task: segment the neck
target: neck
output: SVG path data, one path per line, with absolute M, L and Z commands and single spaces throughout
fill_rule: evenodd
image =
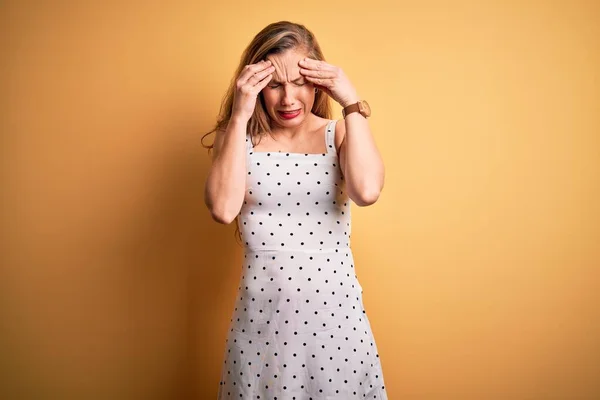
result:
M 299 125 L 292 127 L 274 126 L 271 130 L 272 136 L 284 138 L 289 141 L 293 141 L 299 138 L 303 137 L 312 130 L 314 120 L 312 112 Z

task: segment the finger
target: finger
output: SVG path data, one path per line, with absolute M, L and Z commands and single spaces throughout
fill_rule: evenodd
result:
M 244 86 L 247 85 L 252 87 L 262 80 L 265 76 L 269 75 L 275 72 L 275 67 L 272 66 L 259 71 L 258 71 L 251 75 L 245 80 L 247 81 L 240 86 Z
M 308 77 L 320 78 L 324 78 L 331 79 L 336 77 L 336 73 L 334 71 L 326 70 L 311 70 L 303 68 L 301 68 L 300 71 L 301 74 Z
M 254 87 L 254 88 L 257 92 L 257 94 L 262 91 L 271 80 L 273 76 L 272 74 L 268 74 L 265 78 L 258 82 Z
M 306 58 L 302 60 L 300 60 L 299 64 L 300 66 L 308 69 L 325 70 L 332 70 L 335 68 L 333 65 L 329 64 L 324 61 L 311 59 L 310 58 Z
M 255 86 L 260 82 L 267 76 L 272 75 L 275 70 L 276 69 L 272 66 L 265 69 L 263 70 L 255 73 L 247 82 L 247 84 Z
M 307 80 L 316 85 L 321 86 L 327 88 L 329 88 L 333 86 L 333 80 L 331 79 L 318 78 L 307 76 L 306 75 Z
M 271 66 L 271 61 L 267 60 L 254 64 L 246 65 L 242 71 L 238 79 L 238 83 L 241 85 L 245 84 L 254 74 L 261 71 L 266 69 Z
M 243 70 L 240 76 L 239 81 L 240 84 L 244 84 L 256 73 L 266 69 L 271 66 L 271 62 L 264 60 L 260 62 L 255 64 L 246 65 Z

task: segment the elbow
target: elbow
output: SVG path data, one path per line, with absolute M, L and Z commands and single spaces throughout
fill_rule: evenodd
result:
M 227 216 L 227 215 L 211 213 L 213 220 L 221 224 L 228 225 L 232 223 L 235 219 L 235 217 Z
M 234 215 L 233 213 L 228 212 L 225 210 L 219 210 L 214 207 L 210 210 L 210 211 L 212 219 L 217 222 L 221 224 L 227 225 L 233 222 L 238 214 Z
M 205 204 L 207 207 L 213 220 L 221 224 L 227 225 L 234 221 L 238 214 L 230 211 L 231 207 L 227 207 L 227 203 L 220 201 L 216 201 L 210 197 L 208 192 L 205 192 Z
M 364 207 L 369 206 L 377 202 L 383 189 L 384 183 L 384 172 L 383 169 L 376 176 L 364 177 L 359 181 L 360 183 L 348 186 L 348 194 L 357 206 Z
M 380 195 L 381 191 L 379 190 L 374 190 L 370 191 L 366 191 L 357 196 L 355 202 L 358 206 L 363 207 L 369 206 L 375 203 L 378 199 Z

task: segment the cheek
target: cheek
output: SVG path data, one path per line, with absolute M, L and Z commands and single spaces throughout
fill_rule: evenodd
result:
M 305 85 L 302 89 L 302 97 L 308 101 L 314 101 L 315 93 L 315 91 L 314 86 L 310 85 Z
M 270 90 L 267 88 L 262 91 L 263 98 L 267 107 L 271 106 L 272 105 L 277 102 L 277 95 L 276 91 Z

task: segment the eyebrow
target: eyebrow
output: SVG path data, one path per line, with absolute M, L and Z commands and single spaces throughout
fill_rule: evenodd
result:
M 305 77 L 301 76 L 297 78 L 290 82 L 294 83 L 297 83 L 302 80 L 304 80 L 304 78 Z M 282 81 L 278 80 L 274 78 L 273 77 L 272 82 L 277 83 L 282 83 Z

